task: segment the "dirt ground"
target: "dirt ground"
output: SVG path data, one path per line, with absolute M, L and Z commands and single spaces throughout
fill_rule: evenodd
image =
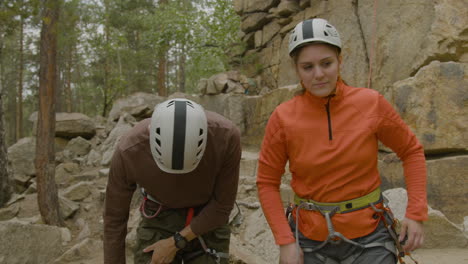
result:
M 419 264 L 468 264 L 468 249 L 417 249 L 413 254 L 413 256 L 418 263 Z M 98 253 L 91 259 L 84 262 L 80 261 L 70 264 L 99 264 L 103 263 L 103 255 Z M 405 259 L 406 264 L 414 264 L 407 256 Z M 127 264 L 133 264 L 133 261 L 127 261 Z M 249 264 L 256 264 L 254 263 L 246 263 Z
M 419 264 L 468 264 L 468 249 L 418 249 L 413 253 L 413 257 L 417 260 Z M 412 264 L 411 260 L 406 256 L 405 261 L 408 259 L 407 264 Z

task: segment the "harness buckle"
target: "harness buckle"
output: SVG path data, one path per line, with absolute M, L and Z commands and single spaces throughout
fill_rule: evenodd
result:
M 220 263 L 220 256 L 218 255 L 216 250 L 211 248 L 208 248 L 206 251 L 208 255 L 210 255 L 213 259 L 214 257 L 215 262 L 218 264 Z

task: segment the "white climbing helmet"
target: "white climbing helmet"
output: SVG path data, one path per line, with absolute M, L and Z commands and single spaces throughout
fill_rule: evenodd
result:
M 335 27 L 329 23 L 327 20 L 319 18 L 315 18 L 313 19 L 309 19 L 298 23 L 290 35 L 289 44 L 289 54 L 298 47 L 304 44 L 314 42 L 322 42 L 330 44 L 337 47 L 341 49 L 341 42 L 339 34 Z
M 171 99 L 157 105 L 152 115 L 150 127 L 150 146 L 152 155 L 159 168 L 168 173 L 187 173 L 192 171 L 196 168 L 204 154 L 207 142 L 207 120 L 205 112 L 202 106 L 190 100 L 179 98 L 181 99 Z

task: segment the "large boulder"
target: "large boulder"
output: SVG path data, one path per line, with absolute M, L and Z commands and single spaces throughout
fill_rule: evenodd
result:
M 415 76 L 395 83 L 391 92 L 388 92 L 386 97 L 393 100 L 398 111 L 407 124 L 411 127 L 414 132 L 423 145 L 426 153 L 432 153 L 456 151 L 464 151 L 468 150 L 468 111 L 467 103 L 468 99 L 468 63 L 445 62 L 433 61 L 428 65 L 419 70 Z
M 86 238 L 69 249 L 61 256 L 54 261 L 53 264 L 66 264 L 78 262 L 81 263 L 86 260 L 90 260 L 92 256 L 96 254 L 96 252 L 102 252 L 102 242 L 94 239 Z
M 165 97 L 161 97 L 157 95 L 149 93 L 138 92 L 128 97 L 119 99 L 114 103 L 111 110 L 109 114 L 109 121 L 117 121 L 122 114 L 126 112 L 133 116 L 138 120 L 140 120 L 151 116 L 155 106 L 165 100 Z
M 35 165 L 36 139 L 35 137 L 26 137 L 19 140 L 14 144 L 8 148 L 8 159 L 13 175 L 21 177 L 26 176 L 36 176 Z M 62 138 L 56 137 L 54 141 L 55 143 L 55 153 L 64 150 L 69 141 Z
M 242 134 L 245 130 L 245 126 L 244 119 L 245 121 L 244 111 L 244 104 L 246 97 L 242 95 L 234 94 L 226 94 L 222 94 L 212 95 L 208 95 L 200 96 L 197 100 L 205 109 L 222 115 L 230 120 L 240 129 Z
M 96 133 L 96 127 L 92 119 L 84 114 L 80 113 L 56 113 L 55 137 L 57 137 L 69 139 L 80 136 L 86 139 L 92 138 Z M 33 133 L 35 136 L 36 132 L 37 122 L 37 112 L 35 112 L 30 116 L 29 120 L 34 123 L 33 128 L 34 128 Z
M 427 160 L 427 184 L 428 204 L 441 211 L 452 221 L 456 223 L 462 223 L 464 217 L 468 215 L 468 203 L 459 202 L 466 200 L 467 196 L 468 182 L 466 181 L 468 158 L 467 156 L 456 156 Z M 396 188 L 405 186 L 402 163 L 394 154 L 390 154 L 379 160 L 379 170 L 381 174 L 383 189 L 389 189 Z
M 373 88 L 382 91 L 389 88 L 396 81 L 410 77 L 420 68 L 433 60 L 450 61 L 462 55 L 466 41 L 466 30 L 468 23 L 468 16 L 466 16 L 466 1 L 460 0 L 448 0 L 428 1 L 424 0 L 408 1 L 385 1 L 379 3 L 374 17 L 374 0 L 363 0 L 358 2 L 357 10 L 367 49 L 367 54 L 373 54 L 372 63 L 373 72 L 372 77 Z
M 241 77 L 239 73 L 235 71 L 230 72 L 225 72 L 214 75 L 207 79 L 202 79 L 199 81 L 197 89 L 199 90 L 202 95 L 215 95 L 223 93 L 231 93 L 244 94 L 244 88 L 241 82 Z M 183 94 L 179 95 L 184 98 L 190 99 L 192 98 L 187 98 L 187 96 Z
M 65 245 L 69 242 L 71 237 L 70 232 L 67 228 L 61 228 L 53 226 L 33 224 L 25 224 L 21 222 L 7 221 L 9 222 L 0 222 L 0 263 L 17 264 L 22 264 L 26 263 L 31 264 L 36 264 L 51 263 L 62 254 Z
M 468 236 L 463 231 L 462 227 L 453 223 L 445 217 L 445 215 L 440 212 L 429 207 L 428 212 L 429 219 L 424 224 L 424 228 L 425 238 L 423 246 L 425 248 L 463 248 L 468 246 Z M 402 188 L 397 188 L 384 191 L 383 195 L 389 199 L 389 206 L 397 219 L 400 221 L 404 219 L 408 200 L 406 190 Z
M 77 163 L 69 162 L 64 162 L 56 166 L 55 171 L 55 179 L 56 183 L 60 186 L 67 185 L 71 180 L 72 176 L 80 171 L 80 167 Z
M 103 153 L 101 163 L 102 166 L 109 166 L 114 152 L 117 145 L 121 137 L 125 134 L 132 128 L 132 124 L 129 123 L 125 115 L 122 115 L 114 128 L 109 135 L 100 148 L 100 152 Z
M 89 197 L 92 193 L 93 188 L 95 184 L 93 182 L 89 181 L 84 181 L 73 185 L 63 190 L 62 195 L 68 199 L 72 201 L 81 201 Z
M 243 106 L 243 110 L 245 119 L 245 131 L 242 135 L 242 143 L 246 146 L 252 146 L 259 147 L 262 141 L 266 124 L 271 114 L 278 105 L 285 101 L 294 97 L 302 88 L 294 85 L 276 89 L 262 96 L 248 96 Z
M 281 1 L 279 0 L 258 0 L 254 1 L 246 0 L 234 0 L 233 2 L 234 6 L 234 10 L 239 14 L 241 15 L 244 13 L 249 13 L 263 11 L 267 11 L 271 8 L 277 5 Z
M 76 137 L 68 142 L 67 147 L 66 145 L 66 150 L 70 151 L 73 156 L 76 157 L 81 157 L 87 155 L 91 149 L 92 145 L 89 141 L 81 137 Z
M 34 166 L 35 156 L 35 148 L 36 142 L 35 138 L 30 137 L 26 137 L 21 139 L 13 145 L 8 148 L 8 158 L 13 174 L 20 175 L 27 175 L 31 176 L 36 174 L 35 165 Z
M 261 209 L 256 209 L 251 212 L 243 210 L 246 214 L 245 219 L 241 226 L 238 230 L 235 229 L 231 238 L 231 254 L 235 255 L 237 258 L 246 263 L 267 264 L 277 262 L 279 255 L 278 246 L 275 244 L 273 236 Z
M 241 28 L 243 32 L 247 33 L 261 29 L 264 25 L 268 23 L 270 20 L 268 17 L 268 13 L 264 12 L 257 12 L 247 15 L 249 16 L 245 16 L 241 24 Z

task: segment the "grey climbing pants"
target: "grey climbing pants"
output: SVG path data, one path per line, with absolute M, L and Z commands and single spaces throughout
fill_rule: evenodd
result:
M 145 264 L 150 262 L 153 252 L 144 253 L 143 249 L 162 239 L 170 237 L 176 232 L 182 230 L 185 224 L 187 211 L 186 209 L 170 209 L 161 212 L 157 217 L 150 219 L 143 217 L 137 229 L 137 240 L 134 252 L 134 264 Z M 195 252 L 200 252 L 197 257 L 184 261 L 183 264 L 216 264 L 215 259 L 211 256 L 202 252 L 202 247 L 198 239 L 193 239 L 184 249 L 179 251 L 172 264 L 182 264 L 182 257 L 187 257 Z M 203 239 L 205 240 L 207 247 L 215 250 L 221 252 L 229 253 L 230 232 L 230 227 L 226 224 L 208 233 L 203 235 Z M 220 264 L 228 264 L 228 259 L 220 258 Z
M 375 247 L 364 249 L 343 241 L 338 245 L 328 244 L 319 250 L 310 253 L 304 252 L 304 264 L 396 264 L 397 260 L 394 254 L 383 247 Z M 363 245 L 375 242 L 380 242 L 393 241 L 382 221 L 381 220 L 378 226 L 371 234 L 358 238 L 352 240 Z M 318 246 L 323 242 L 308 239 L 299 232 L 299 241 L 301 248 L 313 248 Z M 293 232 L 295 232 L 295 222 L 290 220 L 290 226 Z

